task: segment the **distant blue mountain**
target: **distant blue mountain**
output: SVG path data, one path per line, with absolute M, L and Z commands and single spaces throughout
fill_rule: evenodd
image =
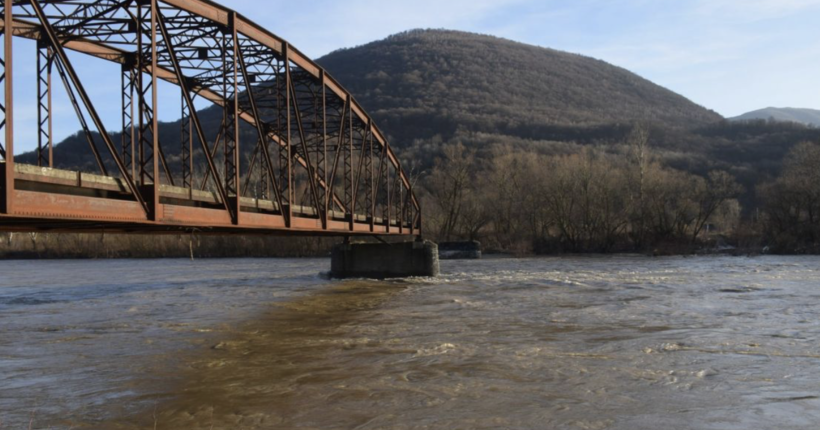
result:
M 760 119 L 767 120 L 772 119 L 783 122 L 793 122 L 816 126 L 820 127 L 820 110 L 797 108 L 777 108 L 769 107 L 744 114 L 730 119 L 732 121 L 739 121 Z

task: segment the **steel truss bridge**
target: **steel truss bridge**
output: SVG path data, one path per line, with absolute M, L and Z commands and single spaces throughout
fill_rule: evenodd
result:
M 410 181 L 382 133 L 352 96 L 318 65 L 283 40 L 234 11 L 205 0 L 3 0 L 2 19 L 3 58 L 0 64 L 3 120 L 0 126 L 0 231 L 70 231 L 164 232 L 197 231 L 220 233 L 338 235 L 420 235 L 421 211 Z M 36 41 L 37 99 L 37 165 L 14 163 L 13 39 L 20 37 Z M 52 95 L 56 85 L 65 89 L 99 170 L 98 174 L 55 169 L 52 129 Z M 117 142 L 104 124 L 83 82 L 67 53 L 72 51 L 114 63 L 121 72 L 121 86 L 111 89 L 108 104 L 122 107 L 122 123 L 116 126 Z M 158 109 L 172 109 L 181 116 L 180 141 L 171 147 L 160 140 Z M 195 104 L 203 99 L 221 108 L 222 116 L 216 136 L 208 136 Z M 180 105 L 158 106 L 159 81 L 179 94 Z M 253 138 L 240 142 L 240 127 L 253 129 Z

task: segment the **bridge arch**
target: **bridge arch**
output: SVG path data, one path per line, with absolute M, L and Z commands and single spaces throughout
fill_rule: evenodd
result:
M 0 224 L 35 230 L 85 227 L 91 229 L 104 227 L 128 231 L 174 231 L 191 229 L 238 232 L 244 231 L 313 234 L 421 234 L 421 210 L 409 179 L 385 137 L 353 96 L 324 70 L 290 44 L 235 11 L 205 0 L 3 0 L 3 63 L 0 68 L 5 85 L 0 151 L 2 174 L 0 178 Z M 36 169 L 14 162 L 12 44 L 9 35 L 37 40 L 39 132 Z M 63 83 L 72 101 L 100 171 L 100 176 L 53 170 L 51 91 L 57 80 Z M 74 51 L 121 65 L 122 85 L 118 88 L 123 108 L 121 141 L 114 142 L 65 51 Z M 160 80 L 171 83 L 180 94 L 180 143 L 174 147 L 161 140 L 156 112 Z M 206 100 L 220 107 L 223 113 L 217 136 L 209 136 L 195 107 L 198 100 Z M 243 139 L 241 126 L 253 131 L 251 140 Z

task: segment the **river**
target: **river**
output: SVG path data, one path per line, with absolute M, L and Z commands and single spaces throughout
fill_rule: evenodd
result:
M 817 429 L 820 422 L 820 264 L 818 257 L 736 257 L 656 258 L 620 256 L 443 261 L 440 279 L 331 281 L 319 274 L 329 268 L 329 260 L 222 260 L 0 261 L 0 429 L 640 429 Z

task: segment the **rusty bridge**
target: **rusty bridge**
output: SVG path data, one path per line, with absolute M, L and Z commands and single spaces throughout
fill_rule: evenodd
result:
M 205 0 L 3 0 L 2 27 L 2 123 L 0 127 L 0 231 L 212 232 L 217 233 L 333 235 L 420 235 L 421 211 L 408 176 L 382 133 L 348 91 L 322 68 L 282 39 L 230 9 Z M 65 110 L 76 116 L 93 157 L 94 173 L 55 168 L 52 116 Z M 14 91 L 37 92 L 37 161 L 14 162 Z M 87 56 L 106 61 L 122 73 L 103 106 L 93 104 L 87 89 L 96 83 L 83 81 L 72 61 Z M 14 41 L 18 38 L 36 40 L 36 64 L 25 65 L 38 73 L 35 88 L 14 87 Z M 181 119 L 173 140 L 159 132 L 158 112 L 167 109 Z M 195 106 L 206 101 L 219 108 L 218 118 L 205 119 Z M 54 90 L 63 91 L 72 106 L 57 110 L 51 104 Z M 121 123 L 105 125 L 99 112 L 122 109 Z M 170 89 L 178 103 L 159 103 L 161 92 Z

